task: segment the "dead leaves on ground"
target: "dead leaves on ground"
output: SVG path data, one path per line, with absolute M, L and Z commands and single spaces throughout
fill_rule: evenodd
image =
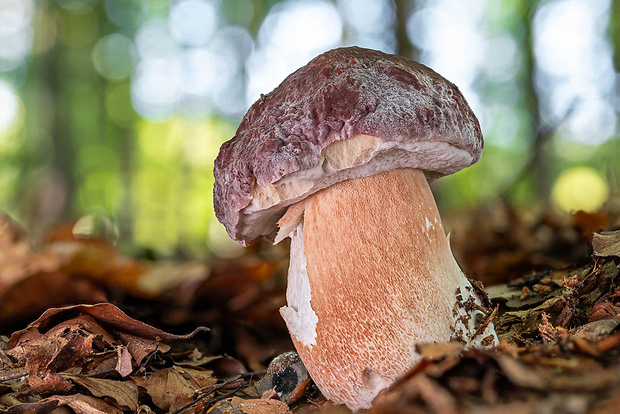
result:
M 560 345 L 541 345 L 530 348 L 521 348 L 504 342 L 495 350 L 486 351 L 476 350 L 463 350 L 459 353 L 449 352 L 438 358 L 426 359 L 410 370 L 407 375 L 397 382 L 388 390 L 377 397 L 369 414 L 395 414 L 417 412 L 435 412 L 448 414 L 465 413 L 512 413 L 557 412 L 595 412 L 610 401 L 620 399 L 620 365 L 606 366 L 603 361 L 583 356 L 582 352 L 576 347 L 569 352 L 559 350 Z M 612 410 L 599 412 L 616 413 Z M 567 346 L 572 340 L 562 344 Z
M 406 375 L 377 397 L 369 414 L 396 414 L 416 412 L 465 413 L 509 413 L 558 412 L 610 414 L 618 412 L 620 405 L 620 252 L 615 248 L 620 232 L 594 235 L 594 254 L 590 263 L 562 270 L 549 270 L 518 278 L 507 284 L 490 287 L 488 291 L 490 299 L 501 307 L 494 322 L 502 343 L 494 350 L 468 350 L 457 344 L 423 344 L 418 347 L 425 359 L 410 369 Z
M 510 205 L 502 201 L 489 205 L 484 205 L 456 217 L 445 216 L 446 227 L 451 233 L 451 245 L 457 259 L 467 271 L 468 276 L 482 281 L 487 286 L 505 283 L 513 279 L 530 273 L 552 269 L 561 269 L 579 262 L 586 262 L 592 251 L 592 235 L 603 230 L 613 230 L 620 227 L 620 209 L 617 204 L 618 199 L 613 199 L 603 209 L 594 213 L 577 212 L 569 216 L 558 214 L 549 208 L 539 213 L 518 211 Z
M 225 352 L 240 356 L 251 370 L 263 370 L 273 357 L 292 348 L 286 327 L 279 314 L 279 309 L 285 302 L 284 275 L 286 271 L 286 253 L 283 247 L 265 249 L 258 243 L 243 257 L 233 260 L 215 259 L 208 261 L 139 261 L 126 256 L 104 239 L 76 235 L 72 226 L 61 226 L 36 247 L 32 248 L 25 232 L 5 216 L 0 216 L 0 334 L 8 334 L 35 319 L 47 309 L 75 304 L 113 302 L 140 319 L 164 327 L 184 331 L 198 325 L 208 326 L 212 328 L 208 346 L 210 352 L 217 354 Z
M 593 243 L 594 254 L 601 257 L 620 256 L 620 230 L 615 231 L 596 233 L 593 236 L 592 245 Z
M 200 390 L 218 383 L 211 371 L 198 367 L 186 368 L 179 366 L 169 353 L 172 342 L 190 339 L 207 328 L 199 328 L 188 335 L 173 335 L 129 317 L 111 303 L 93 304 L 50 309 L 25 329 L 13 333 L 2 351 L 4 367 L 0 372 L 0 382 L 4 388 L 0 403 L 5 405 L 7 412 L 20 412 L 32 409 L 36 412 L 47 412 L 47 406 L 67 405 L 77 412 L 135 412 L 139 406 L 152 402 L 157 406 L 166 410 L 178 402 L 185 404 Z M 139 389 L 144 390 L 141 398 Z
M 212 368 L 220 372 L 227 372 L 217 364 L 231 365 L 231 358 L 207 356 L 196 350 L 174 353 L 171 346 L 176 342 L 186 343 L 207 328 L 199 328 L 187 335 L 171 334 L 129 317 L 111 303 L 93 304 L 50 309 L 25 329 L 15 332 L 0 350 L 2 365 L 0 371 L 0 413 L 48 413 L 61 406 L 69 407 L 74 413 L 114 413 L 129 412 L 152 413 L 201 413 L 212 409 L 217 411 L 229 405 L 240 414 L 288 412 L 288 406 L 278 401 L 268 401 L 259 399 L 253 387 L 240 375 L 227 380 L 216 377 Z M 232 394 L 238 394 L 246 398 L 242 400 Z
M 9 327 L 26 325 L 23 321 L 39 318 L 0 343 L 0 412 L 48 412 L 59 406 L 65 406 L 76 412 L 201 412 L 231 403 L 233 392 L 247 400 L 242 404 L 234 403 L 235 412 L 271 412 L 264 407 L 276 407 L 277 402 L 264 403 L 249 384 L 247 366 L 263 371 L 270 359 L 292 346 L 278 310 L 284 301 L 283 287 L 273 276 L 279 269 L 281 258 L 268 260 L 253 254 L 236 261 L 186 262 L 140 262 L 122 255 L 114 246 L 101 239 L 75 237 L 70 227 L 61 227 L 36 249 L 32 248 L 23 231 L 5 216 L 0 222 L 0 333 L 9 334 Z M 110 303 L 57 307 L 64 304 L 102 302 L 115 298 L 143 319 L 184 331 L 201 324 L 213 326 L 214 330 L 207 335 L 175 335 L 129 317 Z M 218 356 L 224 351 L 243 356 L 243 362 L 235 358 Z
M 165 299 L 175 305 L 175 298 L 187 298 L 193 295 L 176 295 L 174 290 L 185 291 L 194 289 L 210 275 L 206 263 L 184 263 L 180 264 L 140 262 L 123 255 L 111 244 L 103 239 L 78 237 L 71 232 L 72 226 L 60 226 L 35 249 L 25 232 L 6 216 L 0 214 L 0 325 L 4 329 L 19 326 L 35 318 L 48 308 L 57 307 L 79 303 L 97 303 L 109 300 L 116 292 L 142 299 Z
M 327 403 L 301 374 L 297 385 L 279 391 L 280 371 L 251 376 L 248 371 L 262 371 L 273 357 L 292 348 L 278 310 L 285 298 L 281 277 L 287 268 L 284 256 L 255 246 L 248 255 L 236 261 L 212 261 L 208 263 L 143 263 L 120 255 L 114 247 L 100 240 L 79 239 L 60 231 L 35 251 L 31 249 L 22 231 L 10 221 L 0 221 L 0 322 L 18 323 L 44 313 L 34 322 L 0 342 L 0 413 L 46 412 L 63 406 L 76 413 L 169 413 L 256 414 L 297 412 L 349 413 L 346 408 Z M 486 279 L 504 283 L 488 287 L 489 296 L 499 308 L 494 321 L 502 342 L 496 350 L 465 350 L 458 344 L 421 344 L 418 349 L 426 358 L 410 369 L 403 378 L 378 396 L 369 414 L 424 412 L 459 413 L 492 413 L 569 412 L 614 413 L 620 404 L 620 307 L 619 232 L 592 233 L 608 226 L 613 214 L 578 214 L 563 222 L 551 216 L 528 222 L 506 207 L 487 215 L 474 215 L 474 231 L 456 233 L 470 238 L 452 237 L 463 260 Z M 132 315 L 177 329 L 205 325 L 213 329 L 207 334 L 174 335 L 131 318 L 109 303 L 52 308 L 61 304 L 100 301 L 117 297 L 119 291 Z M 236 357 L 218 357 L 223 350 Z

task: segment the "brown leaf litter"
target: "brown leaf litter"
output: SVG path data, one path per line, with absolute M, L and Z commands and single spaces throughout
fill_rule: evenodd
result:
M 39 249 L 33 250 L 18 227 L 6 220 L 0 222 L 0 245 L 6 253 L 0 256 L 0 326 L 24 327 L 23 321 L 37 319 L 0 342 L 0 413 L 51 412 L 59 407 L 76 413 L 210 413 L 214 414 L 313 413 L 349 413 L 348 408 L 327 403 L 309 379 L 295 353 L 274 357 L 293 348 L 278 312 L 284 301 L 285 254 L 262 243 L 253 244 L 242 258 L 198 263 L 147 263 L 125 257 L 105 241 L 76 238 L 65 229 L 48 238 Z M 417 348 L 424 358 L 388 389 L 378 396 L 368 413 L 530 413 L 534 412 L 615 413 L 620 405 L 620 260 L 618 252 L 620 212 L 578 213 L 566 220 L 547 212 L 535 219 L 525 219 L 505 204 L 474 213 L 464 227 L 453 231 L 454 249 L 470 275 L 486 281 L 492 305 L 486 323 L 494 322 L 502 343 L 494 350 L 467 349 L 457 342 L 421 344 Z M 115 299 L 134 319 L 110 303 L 57 307 L 51 303 L 73 304 L 94 301 Z M 210 326 L 209 334 L 179 335 L 198 325 Z M 58 293 L 60 300 L 46 298 L 46 291 Z
M 47 412 L 57 406 L 66 405 L 76 412 L 136 412 L 141 405 L 149 404 L 166 411 L 189 404 L 201 390 L 217 385 L 218 381 L 211 372 L 197 364 L 190 368 L 178 364 L 168 356 L 173 342 L 190 340 L 207 328 L 199 328 L 187 335 L 171 334 L 129 317 L 114 305 L 103 303 L 94 305 L 81 305 L 50 309 L 26 328 L 13 334 L 2 352 L 6 366 L 0 372 L 3 393 L 0 402 L 6 408 L 1 412 Z M 192 354 L 194 362 L 198 355 Z M 213 358 L 204 361 L 213 362 Z
M 411 413 L 531 413 L 535 412 L 618 413 L 620 405 L 620 254 L 619 248 L 620 231 L 593 234 L 593 257 L 580 265 L 539 271 L 517 278 L 506 284 L 493 286 L 488 289 L 490 299 L 500 307 L 494 321 L 502 343 L 494 350 L 465 349 L 458 345 L 434 344 L 419 345 L 419 350 L 425 358 L 398 381 L 378 396 L 369 412 L 374 414 Z

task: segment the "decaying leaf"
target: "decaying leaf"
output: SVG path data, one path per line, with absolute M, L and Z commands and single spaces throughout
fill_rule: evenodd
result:
M 105 302 L 111 290 L 120 290 L 135 297 L 151 299 L 165 297 L 168 304 L 186 306 L 191 304 L 196 290 L 202 281 L 209 277 L 209 267 L 205 262 L 182 263 L 149 263 L 135 260 L 121 254 L 108 240 L 76 232 L 73 223 L 58 227 L 36 250 L 32 248 L 25 232 L 5 215 L 0 215 L 0 327 L 20 326 L 49 308 L 77 304 Z
M 20 395 L 26 396 L 39 395 L 48 395 L 58 393 L 68 393 L 73 389 L 73 385 L 68 381 L 57 374 L 47 371 L 33 371 L 35 372 L 30 372 L 27 378 L 27 384 L 20 388 Z
M 198 332 L 204 331 L 209 329 L 202 327 L 197 328 L 192 333 L 185 335 L 177 335 L 168 333 L 149 325 L 129 317 L 117 307 L 109 303 L 103 303 L 92 305 L 78 305 L 61 308 L 55 308 L 49 309 L 35 321 L 29 325 L 26 329 L 16 332 L 11 337 L 6 347 L 10 349 L 19 344 L 21 339 L 35 332 L 43 333 L 52 328 L 54 323 L 60 319 L 66 319 L 72 316 L 89 315 L 96 320 L 98 324 L 107 329 L 116 332 L 152 339 L 157 339 L 164 343 L 179 340 L 190 338 Z
M 157 350 L 161 352 L 165 352 L 169 351 L 170 347 L 167 343 L 162 343 L 159 337 L 151 338 L 147 337 L 147 338 L 122 332 L 118 332 L 118 336 L 122 343 L 127 345 L 127 348 L 129 352 L 138 365 L 142 363 L 144 359 Z
M 101 399 L 86 395 L 77 393 L 70 395 L 55 395 L 35 402 L 21 403 L 17 400 L 15 404 L 9 404 L 10 408 L 6 409 L 2 409 L 2 405 L 7 401 L 0 400 L 0 413 L 7 414 L 41 414 L 67 412 L 58 410 L 61 407 L 65 406 L 70 408 L 72 413 L 81 414 L 121 414 L 123 411 L 117 407 Z
M 11 219 L 7 215 L 0 213 L 0 298 L 14 284 L 28 277 L 33 274 L 51 272 L 57 269 L 58 265 L 58 260 L 51 254 L 43 253 L 35 255 L 31 250 L 29 241 L 24 230 L 22 229 Z
M 14 333 L 7 344 L 7 353 L 25 366 L 33 379 L 39 377 L 52 378 L 51 374 L 64 371 L 84 375 L 117 375 L 121 377 L 127 377 L 139 366 L 145 356 L 155 351 L 158 343 L 190 338 L 197 332 L 205 329 L 199 329 L 188 335 L 178 335 L 170 334 L 129 317 L 112 304 L 105 303 L 96 305 L 81 305 L 57 309 L 51 308 L 25 329 Z M 32 393 L 50 393 L 40 391 L 45 384 L 29 382 Z M 162 344 L 165 350 L 169 349 L 168 345 Z M 140 337 L 141 341 L 131 340 Z M 131 355 L 136 355 L 138 359 L 134 359 Z
M 190 339 L 198 332 L 207 328 L 200 328 L 188 335 L 171 334 L 129 317 L 114 305 L 107 303 L 93 305 L 80 305 L 48 310 L 26 328 L 13 334 L 6 345 L 8 354 L 24 372 L 18 377 L 6 377 L 16 382 L 9 389 L 18 390 L 21 396 L 45 396 L 61 405 L 66 405 L 76 412 L 105 412 L 136 411 L 139 406 L 138 385 L 127 377 L 142 365 L 145 358 L 157 351 L 164 352 L 169 351 L 171 342 Z M 172 393 L 185 395 L 184 404 L 197 390 L 217 382 L 208 371 L 173 366 L 143 377 L 148 384 L 158 383 L 161 372 L 172 372 L 159 390 L 163 396 Z M 92 396 L 78 394 L 62 395 L 74 391 L 77 386 L 86 389 Z M 110 378 L 96 378 L 92 376 L 107 376 Z M 161 396 L 153 394 L 153 401 Z M 20 405 L 25 410 L 30 408 Z
M 115 406 L 104 401 L 104 400 L 87 395 L 79 394 L 75 394 L 71 395 L 57 395 L 46 399 L 49 401 L 57 401 L 59 406 L 65 405 L 71 408 L 75 414 L 121 414 L 122 410 Z
M 134 377 L 134 379 L 139 386 L 145 389 L 159 408 L 163 410 L 170 410 L 174 406 L 179 407 L 191 402 L 192 397 L 196 395 L 198 391 L 204 388 L 213 386 L 217 383 L 217 379 L 212 376 L 212 372 L 174 366 L 156 372 L 146 377 Z
M 219 403 L 208 411 L 209 414 L 291 414 L 288 405 L 278 400 L 252 399 L 242 399 L 237 397 L 233 397 L 229 400 L 226 400 Z
M 594 250 L 594 254 L 601 257 L 606 257 L 613 256 L 620 257 L 620 230 L 615 231 L 596 233 L 593 236 L 592 245 Z
M 85 388 L 96 397 L 112 399 L 117 406 L 122 410 L 136 411 L 138 407 L 138 387 L 133 381 L 120 381 L 76 375 L 65 374 L 61 374 L 62 377 L 71 381 Z
M 36 401 L 36 402 L 23 403 L 15 398 L 6 395 L 0 396 L 0 413 L 5 414 L 12 414 L 51 413 L 58 405 L 59 401 L 49 399 Z M 5 409 L 3 407 L 11 407 Z

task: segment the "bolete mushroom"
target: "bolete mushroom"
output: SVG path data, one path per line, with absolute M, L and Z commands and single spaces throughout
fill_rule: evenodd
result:
M 369 407 L 374 397 L 419 359 L 416 343 L 457 339 L 471 346 L 491 346 L 498 340 L 482 301 L 453 258 L 428 181 L 455 172 L 478 161 L 484 144 L 478 121 L 456 86 L 425 66 L 398 56 L 356 47 L 334 49 L 319 56 L 286 78 L 273 92 L 262 96 L 246 113 L 234 137 L 223 145 L 215 162 L 214 206 L 216 214 L 232 238 L 243 244 L 260 236 L 277 241 L 291 237 L 287 303 L 281 310 L 295 346 L 315 383 L 327 398 L 355 409 Z

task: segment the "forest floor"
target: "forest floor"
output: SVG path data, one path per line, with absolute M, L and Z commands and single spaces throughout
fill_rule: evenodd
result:
M 0 221 L 0 413 L 229 413 L 240 414 L 281 413 L 349 413 L 348 409 L 327 402 L 308 378 L 302 364 L 290 353 L 294 349 L 278 310 L 285 302 L 287 247 L 255 242 L 241 258 L 194 261 L 147 261 L 128 258 L 103 238 L 75 238 L 71 225 L 60 226 L 35 248 L 24 231 L 4 216 Z M 424 359 L 377 397 L 369 413 L 617 413 L 620 408 L 620 200 L 610 200 L 603 210 L 593 214 L 577 213 L 567 218 L 548 211 L 525 214 L 500 203 L 446 219 L 455 255 L 469 276 L 483 281 L 495 310 L 493 318 L 501 343 L 493 350 L 464 349 L 458 342 L 418 345 Z

